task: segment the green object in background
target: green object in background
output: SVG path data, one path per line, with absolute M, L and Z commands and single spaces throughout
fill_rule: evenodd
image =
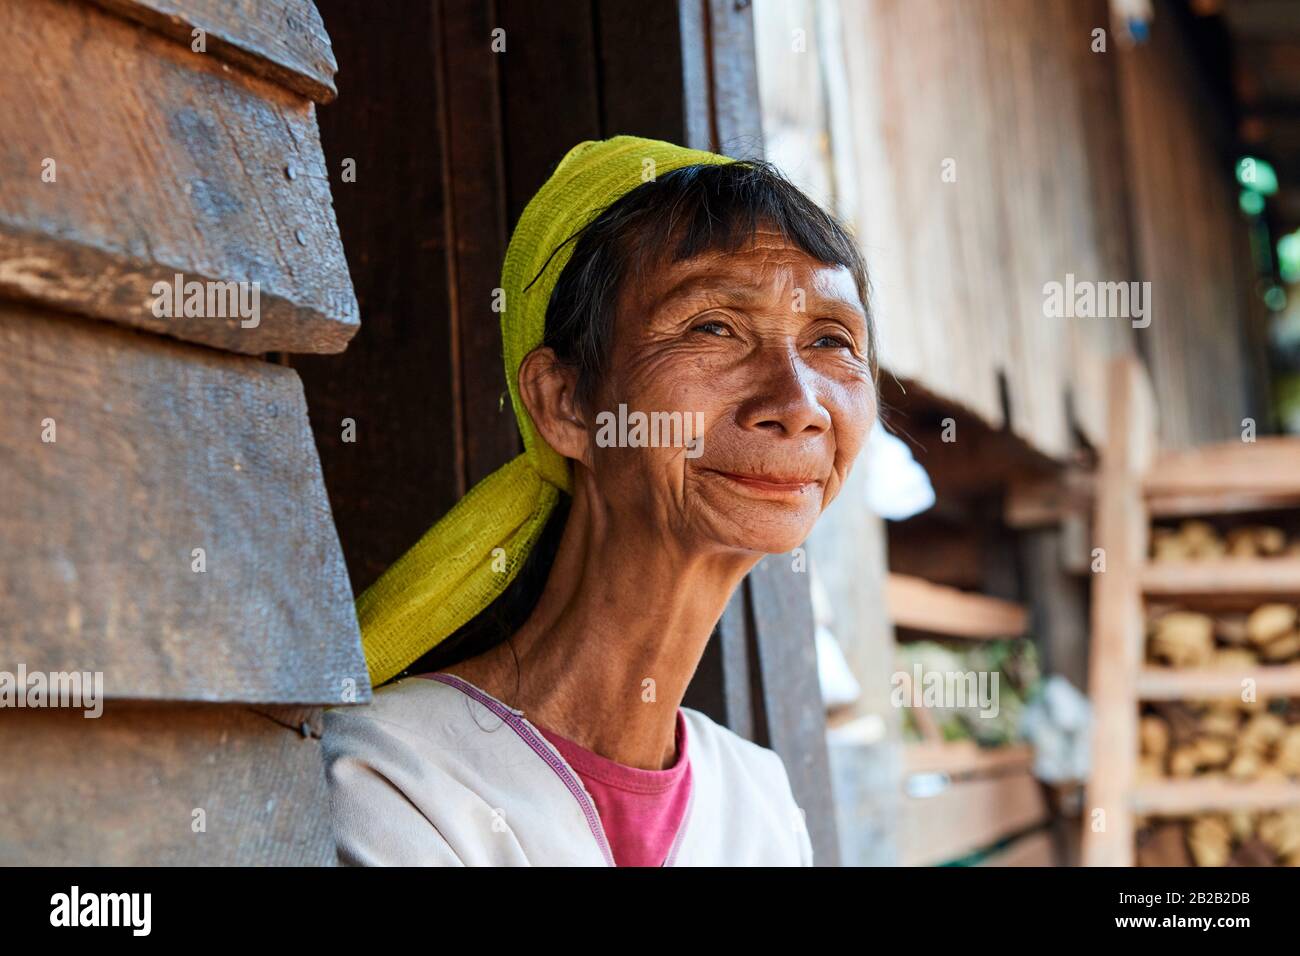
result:
M 1283 236 L 1277 241 L 1277 254 L 1279 273 L 1282 280 L 1287 284 L 1300 282 L 1300 230 Z
M 1272 196 L 1278 191 L 1278 181 L 1276 173 L 1271 164 L 1262 159 L 1246 156 L 1238 160 L 1236 167 L 1236 177 L 1239 184 L 1244 188 L 1265 196 Z

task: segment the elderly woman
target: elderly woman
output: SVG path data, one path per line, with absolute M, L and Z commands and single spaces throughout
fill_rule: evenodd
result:
M 340 858 L 351 864 L 545 865 L 810 865 L 812 848 L 780 758 L 679 704 L 732 591 L 761 557 L 797 547 L 842 486 L 876 414 L 875 352 L 863 264 L 853 242 L 837 223 L 769 167 L 629 136 L 576 146 L 529 204 L 511 238 L 499 292 L 508 385 L 526 452 L 474 488 L 357 602 L 372 679 L 379 687 L 369 708 L 336 708 L 326 714 L 325 753 Z M 646 420 L 682 426 L 650 435 Z

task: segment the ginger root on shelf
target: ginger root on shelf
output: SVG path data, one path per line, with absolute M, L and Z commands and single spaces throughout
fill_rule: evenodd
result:
M 1240 719 L 1238 711 L 1234 707 L 1215 704 L 1205 708 L 1198 718 L 1197 729 L 1200 734 L 1230 738 L 1234 738 L 1240 728 Z
M 1234 779 L 1243 780 L 1250 780 L 1258 777 L 1265 765 L 1260 755 L 1248 750 L 1238 750 L 1228 767 L 1228 775 Z
M 1264 753 L 1281 738 L 1287 729 L 1287 724 L 1277 715 L 1266 711 L 1249 717 L 1242 729 L 1237 741 L 1237 749 L 1260 753 Z
M 1208 559 L 1223 556 L 1227 551 L 1227 544 L 1214 528 L 1206 522 L 1197 520 L 1183 521 L 1177 530 L 1166 528 L 1153 529 L 1151 537 L 1153 560 L 1160 562 Z
M 1168 752 L 1170 743 L 1170 727 L 1166 721 L 1156 715 L 1144 715 L 1139 721 L 1139 737 L 1142 754 L 1162 759 Z
M 1232 845 L 1232 832 L 1229 824 L 1223 817 L 1216 815 L 1205 815 L 1194 818 L 1188 830 L 1188 846 L 1197 865 L 1207 867 L 1217 867 L 1225 865 L 1231 855 Z
M 1297 628 L 1297 609 L 1294 605 L 1278 603 L 1269 603 L 1258 606 L 1248 617 L 1246 624 L 1247 635 L 1249 642 L 1257 647 L 1261 647 L 1295 632 Z
M 1215 654 L 1213 664 L 1217 668 L 1227 670 L 1248 670 L 1258 665 L 1258 656 L 1252 651 L 1245 648 L 1219 648 Z
M 1228 532 L 1226 548 L 1229 556 L 1238 557 L 1270 557 L 1280 555 L 1286 547 L 1286 535 L 1281 529 L 1269 526 L 1245 526 Z
M 1213 619 L 1207 615 L 1188 611 L 1175 611 L 1164 615 L 1154 622 L 1150 643 L 1151 655 L 1175 667 L 1202 667 L 1211 663 L 1215 655 Z
M 1273 640 L 1259 648 L 1258 652 L 1261 659 L 1270 662 L 1279 662 L 1288 660 L 1300 653 L 1300 631 L 1296 631 Z
M 1276 743 L 1273 766 L 1280 771 L 1288 776 L 1300 776 L 1300 725 L 1292 725 L 1287 727 Z
M 1280 856 L 1285 858 L 1300 854 L 1300 807 L 1263 815 L 1257 827 L 1258 836 Z

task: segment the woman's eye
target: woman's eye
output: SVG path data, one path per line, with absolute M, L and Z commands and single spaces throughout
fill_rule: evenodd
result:
M 731 334 L 726 326 L 719 322 L 710 321 L 700 323 L 694 326 L 692 331 L 703 331 L 711 335 L 723 336 Z
M 827 334 L 817 339 L 814 343 L 814 347 L 823 348 L 852 348 L 851 343 L 841 336 L 831 334 Z

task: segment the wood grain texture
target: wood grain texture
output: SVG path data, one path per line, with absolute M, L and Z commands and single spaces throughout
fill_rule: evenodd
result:
M 819 679 L 807 572 L 793 571 L 791 554 L 766 556 L 747 577 L 755 629 L 753 665 L 759 676 L 763 709 L 759 742 L 775 751 L 783 759 L 797 803 L 805 813 L 813 845 L 816 866 L 838 866 L 839 852 L 831 790 L 829 760 L 825 735 L 826 717 Z
M 915 576 L 894 573 L 888 576 L 886 595 L 890 614 L 896 626 L 905 627 L 953 637 L 988 639 L 1022 637 L 1027 629 L 1028 615 L 1024 606 L 997 598 L 939 585 Z
M 1202 668 L 1173 668 L 1145 667 L 1139 671 L 1136 680 L 1136 693 L 1140 700 L 1210 700 L 1219 699 L 1240 702 L 1244 686 L 1251 686 L 1260 700 L 1293 697 L 1300 697 L 1300 665 L 1277 665 L 1262 664 L 1246 669 Z
M 465 492 L 461 398 L 453 304 L 452 242 L 490 245 L 491 222 L 477 222 L 473 233 L 458 238 L 449 225 L 449 176 L 445 151 L 443 64 L 435 5 L 369 7 L 346 0 L 322 0 L 320 7 L 343 72 L 351 78 L 340 99 L 320 115 L 320 130 L 333 175 L 338 218 L 364 322 L 360 333 L 341 357 L 296 355 L 287 359 L 302 378 L 325 479 L 354 589 L 359 595 Z M 345 158 L 356 162 L 356 182 L 344 182 L 338 174 Z M 489 35 L 478 38 L 480 56 L 491 56 Z M 355 423 L 355 442 L 343 440 L 347 419 Z M 486 430 L 486 412 L 476 408 L 475 425 Z M 408 110 L 403 104 L 428 103 L 428 109 Z M 421 67 L 395 69 L 398 62 Z M 493 108 L 480 102 L 475 111 Z
M 212 56 L 199 54 L 97 7 L 68 0 L 29 0 L 0 6 L 0 187 L 0 293 L 235 352 L 340 352 L 358 328 L 357 308 L 334 217 L 312 104 L 271 83 L 242 74 Z M 240 317 L 159 318 L 153 312 L 155 282 L 172 282 L 177 273 L 187 281 L 257 282 L 261 319 L 255 327 L 242 327 Z M 54 182 L 42 181 L 47 159 L 54 161 Z
M 1129 797 L 1135 780 L 1138 745 L 1136 675 L 1141 661 L 1144 633 L 1142 604 L 1137 583 L 1147 553 L 1148 523 L 1141 495 L 1141 477 L 1151 465 L 1157 429 L 1149 384 L 1136 358 L 1116 359 L 1110 369 L 1107 443 L 1102 457 L 1094 523 L 1095 545 L 1105 551 L 1105 571 L 1093 575 L 1088 693 L 1095 717 L 1091 755 L 1091 775 L 1087 785 L 1084 815 L 1083 863 L 1092 866 L 1129 866 L 1133 865 L 1133 818 Z
M 342 702 L 348 680 L 354 682 L 358 701 L 369 700 L 369 684 L 348 580 L 325 495 L 299 382 L 291 370 L 83 320 L 0 304 L 0 539 L 0 621 L 0 665 L 7 669 L 103 671 L 107 698 L 322 704 Z M 193 571 L 196 547 L 204 550 L 206 571 Z M 53 442 L 42 441 L 48 420 L 54 424 Z
M 1175 816 L 1238 810 L 1267 811 L 1300 806 L 1300 783 L 1293 781 L 1237 781 L 1220 778 L 1192 778 L 1183 780 L 1168 780 L 1146 783 L 1136 788 L 1132 800 L 1134 811 L 1142 814 Z
M 836 211 L 854 227 L 869 261 L 885 369 L 1017 435 L 1042 453 L 1061 458 L 1071 449 L 1074 426 L 1096 444 L 1104 438 L 1105 363 L 1111 355 L 1132 350 L 1128 320 L 1055 318 L 1044 315 L 1043 285 L 1071 274 L 1095 280 L 1135 280 L 1127 243 L 1123 159 L 1113 107 L 1112 61 L 1087 49 L 1090 29 L 1109 24 L 1104 0 L 980 0 L 956 4 L 938 0 L 868 0 L 819 5 L 818 43 L 828 108 L 804 110 L 806 143 L 827 139 Z M 772 69 L 798 74 L 807 56 L 791 51 L 788 34 Z M 788 139 L 801 114 L 788 111 L 784 125 Z M 942 178 L 948 161 L 954 181 Z
M 556 0 L 542 5 L 528 0 L 496 0 L 499 25 L 507 34 L 507 54 L 500 58 L 501 126 L 508 132 L 504 166 L 507 200 L 507 222 L 513 227 L 529 200 L 549 177 L 568 150 L 585 140 L 602 138 L 600 103 L 601 90 L 592 0 Z
M 1209 495 L 1294 496 L 1300 493 L 1300 436 L 1261 437 L 1253 442 L 1231 441 L 1182 450 L 1172 450 L 1159 455 L 1145 479 L 1144 488 L 1146 495 L 1164 497 Z
M 206 34 L 206 51 L 322 104 L 332 101 L 338 93 L 333 82 L 337 67 L 324 26 L 311 0 L 91 0 L 106 9 L 140 23 L 190 47 L 197 28 Z
M 500 57 L 484 40 L 496 25 L 494 4 L 451 0 L 439 6 L 438 36 L 444 65 L 439 75 L 446 105 L 442 123 L 448 202 L 447 227 L 451 302 L 463 410 L 459 422 L 464 488 L 471 487 L 522 450 L 505 381 L 500 315 L 493 310 L 494 291 L 501 285 L 501 268 L 508 238 L 505 220 L 504 137 L 500 112 Z
M 1250 321 L 1237 260 L 1240 236 L 1246 227 L 1236 205 L 1236 189 L 1226 157 L 1235 146 L 1221 111 L 1215 110 L 1202 69 L 1181 33 L 1173 3 L 1157 0 L 1149 43 L 1116 52 L 1124 139 L 1129 157 L 1131 212 L 1137 264 L 1143 279 L 1152 282 L 1151 326 L 1134 332 L 1149 367 L 1162 412 L 1160 436 L 1163 447 L 1178 448 L 1240 436 L 1243 417 L 1260 414 L 1248 404 L 1252 393 L 1247 328 Z
M 987 857 L 975 865 L 983 867 L 1050 867 L 1058 865 L 1056 861 L 1056 854 L 1051 836 L 1045 832 L 1033 832 L 1014 841 L 1005 848 Z
M 6 811 L 0 814 L 0 865 L 47 866 L 332 866 L 337 863 L 317 732 L 304 735 L 271 716 L 235 705 L 109 705 L 101 717 L 89 720 L 70 710 L 7 710 L 0 714 L 0 785 Z M 194 832 L 195 810 L 203 810 L 204 832 Z
M 902 814 L 902 864 L 906 866 L 928 866 L 948 862 L 1047 821 L 1048 809 L 1041 787 L 1028 770 L 984 778 L 974 778 L 952 784 L 933 797 L 905 799 Z

